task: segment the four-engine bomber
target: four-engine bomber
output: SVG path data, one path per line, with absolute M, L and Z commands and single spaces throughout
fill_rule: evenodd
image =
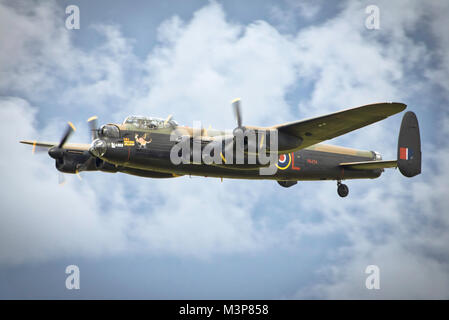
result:
M 416 115 L 410 111 L 404 114 L 400 130 L 398 142 L 397 160 L 384 161 L 379 152 L 359 150 L 320 143 L 384 119 L 405 109 L 407 105 L 400 103 L 378 103 L 345 110 L 310 119 L 267 127 L 243 126 L 240 108 L 240 99 L 235 99 L 233 104 L 238 126 L 231 132 L 212 129 L 196 128 L 181 126 L 169 116 L 165 119 L 135 116 L 128 116 L 122 124 L 106 124 L 98 128 L 96 116 L 88 119 L 92 136 L 91 144 L 69 143 L 68 139 L 75 130 L 74 125 L 70 122 L 60 142 L 42 142 L 27 140 L 19 142 L 33 146 L 33 151 L 37 148 L 46 148 L 50 157 L 55 159 L 57 169 L 64 173 L 77 173 L 84 171 L 120 172 L 143 177 L 156 178 L 170 178 L 188 175 L 222 178 L 249 179 L 267 179 L 276 180 L 282 187 L 291 187 L 301 180 L 337 180 L 337 192 L 342 197 L 347 196 L 349 191 L 347 186 L 340 181 L 351 179 L 371 179 L 379 177 L 385 168 L 398 167 L 403 176 L 412 177 L 421 173 L 421 152 L 419 126 Z

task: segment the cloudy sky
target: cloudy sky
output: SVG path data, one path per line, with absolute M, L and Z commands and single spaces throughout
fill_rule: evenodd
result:
M 0 298 L 97 298 L 308 299 L 449 298 L 449 111 L 449 40 L 448 31 L 449 2 L 439 1 L 251 1 L 132 1 L 27 1 L 0 0 L 0 104 L 1 130 L 0 185 Z M 68 120 L 78 128 L 70 141 L 89 142 L 86 119 L 97 114 L 101 122 L 120 122 L 129 114 L 165 117 L 171 113 L 178 122 L 189 125 L 198 120 L 217 128 L 232 129 L 235 125 L 229 101 L 241 96 L 245 125 L 272 125 L 365 104 L 384 101 L 402 101 L 419 116 L 423 147 L 423 174 L 408 180 L 396 170 L 387 171 L 377 180 L 347 181 L 351 194 L 343 200 L 337 195 L 335 182 L 301 182 L 288 190 L 271 181 L 237 181 L 194 177 L 158 181 L 119 174 L 84 173 L 81 180 L 67 175 L 67 183 L 60 187 L 54 161 L 45 154 L 32 155 L 29 147 L 17 143 L 21 139 L 59 140 Z M 384 159 L 394 159 L 401 115 L 333 140 L 329 143 L 382 152 Z M 80 267 L 80 290 L 65 289 L 65 267 L 73 264 Z M 80 30 L 67 30 L 65 7 L 74 4 L 80 8 Z M 377 265 L 380 269 L 380 290 L 366 290 L 366 266 Z M 380 30 L 366 29 L 366 6 L 376 4 L 380 11 Z

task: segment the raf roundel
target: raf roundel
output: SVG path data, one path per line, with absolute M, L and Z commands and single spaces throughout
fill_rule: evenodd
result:
M 278 162 L 276 165 L 278 169 L 283 170 L 287 169 L 290 166 L 291 162 L 291 155 L 289 154 L 281 154 L 279 157 Z

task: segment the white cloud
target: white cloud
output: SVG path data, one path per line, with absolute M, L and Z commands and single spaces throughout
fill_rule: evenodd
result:
M 449 4 L 446 2 L 439 2 L 435 1 L 430 3 L 428 9 L 432 18 L 430 22 L 432 34 L 436 41 L 436 47 L 434 54 L 440 63 L 439 67 L 430 70 L 426 72 L 429 80 L 442 87 L 447 100 L 449 102 L 449 81 L 447 80 L 449 77 L 449 58 L 447 54 L 449 47 L 449 40 L 444 31 L 447 29 L 447 13 L 449 10 Z
M 196 12 L 192 20 L 184 24 L 176 17 L 164 23 L 159 30 L 160 45 L 148 56 L 146 64 L 148 75 L 146 80 L 150 94 L 133 102 L 132 107 L 139 113 L 155 112 L 161 115 L 175 111 L 175 117 L 192 121 L 200 118 L 207 126 L 210 122 L 214 127 L 227 128 L 231 129 L 235 127 L 230 101 L 236 97 L 242 97 L 244 124 L 269 124 L 288 119 L 289 111 L 284 99 L 285 90 L 295 81 L 295 72 L 293 54 L 294 49 L 293 44 L 278 33 L 276 29 L 261 20 L 247 26 L 236 25 L 226 21 L 221 7 L 215 3 L 211 4 Z

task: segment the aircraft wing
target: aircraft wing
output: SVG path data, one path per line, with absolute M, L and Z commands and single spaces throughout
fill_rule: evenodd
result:
M 326 140 L 331 139 L 368 125 L 377 122 L 402 111 L 407 107 L 402 103 L 391 102 L 389 103 L 379 103 L 362 106 L 337 112 L 322 116 L 309 119 L 278 125 L 272 127 L 282 133 L 285 133 L 303 140 L 302 143 L 298 149 L 302 149 Z
M 396 168 L 397 166 L 397 161 L 395 160 L 384 161 L 380 160 L 381 161 L 368 161 L 358 162 L 340 163 L 340 166 L 344 168 L 359 170 L 371 170 L 389 168 Z
M 37 147 L 44 148 L 48 148 L 48 149 L 59 144 L 58 142 L 43 142 L 27 140 L 23 140 L 19 142 L 21 143 L 31 145 L 33 146 L 33 148 Z M 74 143 L 65 143 L 63 147 L 63 149 L 78 151 L 88 151 L 90 147 L 90 144 Z

